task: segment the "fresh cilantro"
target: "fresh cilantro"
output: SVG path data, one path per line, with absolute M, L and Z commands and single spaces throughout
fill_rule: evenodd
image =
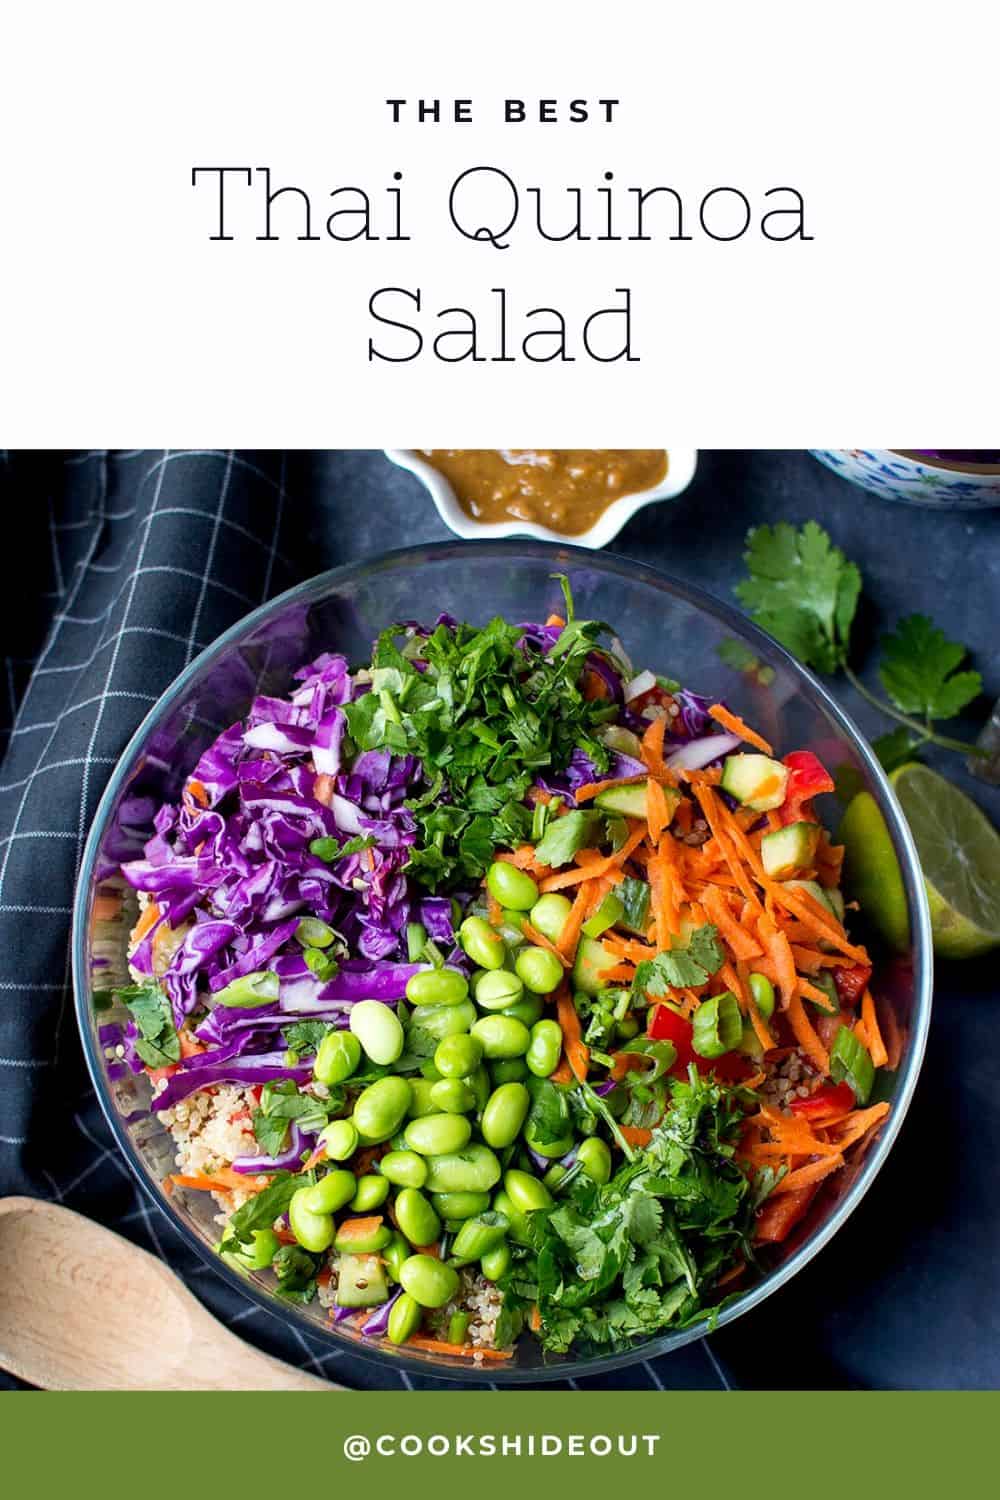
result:
M 967 654 L 963 645 L 951 641 L 923 614 L 914 614 L 899 620 L 893 633 L 883 639 L 879 676 L 892 701 L 904 713 L 922 716 L 926 720 L 949 718 L 955 716 L 982 692 L 982 678 L 976 670 L 956 671 Z
M 331 836 L 317 837 L 310 842 L 309 851 L 315 856 L 328 863 L 362 851 L 375 843 L 374 836 L 366 835 L 353 837 L 343 842 Z
M 735 1097 L 716 1081 L 700 1078 L 692 1068 L 689 1082 L 669 1082 L 669 1109 L 647 1148 L 635 1154 L 604 1187 L 595 1185 L 582 1175 L 575 1179 L 554 1209 L 530 1215 L 531 1247 L 519 1251 L 502 1285 L 505 1315 L 514 1329 L 520 1314 L 536 1303 L 541 1315 L 540 1337 L 547 1352 L 564 1352 L 575 1344 L 619 1351 L 668 1327 L 679 1327 L 711 1314 L 719 1305 L 715 1287 L 719 1274 L 739 1254 L 750 1260 L 754 1213 L 776 1180 L 774 1172 L 761 1173 L 753 1185 L 733 1159 L 744 1116 Z
M 898 733 L 881 741 L 879 753 L 888 769 L 901 764 L 927 742 L 974 757 L 988 754 L 984 748 L 938 733 L 933 721 L 953 717 L 978 696 L 983 687 L 979 672 L 958 669 L 967 654 L 963 646 L 950 640 L 921 613 L 901 618 L 894 632 L 884 639 L 879 675 L 890 702 L 872 693 L 849 663 L 850 630 L 861 592 L 861 573 L 814 520 L 798 529 L 786 522 L 755 527 L 748 534 L 745 558 L 750 574 L 735 590 L 755 621 L 773 635 L 795 655 L 817 671 L 832 673 L 842 669 L 856 691 L 878 710 L 896 720 L 911 736 L 908 742 Z M 751 653 L 741 643 L 724 641 L 718 649 L 724 661 L 749 671 Z
M 535 849 L 535 858 L 538 863 L 553 867 L 558 867 L 569 863 L 578 851 L 594 841 L 600 830 L 601 816 L 598 811 L 577 809 L 552 822 Z
M 736 592 L 756 621 L 803 661 L 820 671 L 832 672 L 846 664 L 850 628 L 861 589 L 861 574 L 816 522 L 809 521 L 798 531 L 787 522 L 756 527 L 748 535 L 747 561 L 751 576 L 737 586 Z
M 181 1055 L 180 1041 L 175 1028 L 169 1000 L 158 984 L 151 980 L 147 984 L 124 988 L 115 992 L 116 996 L 128 1009 L 139 1031 L 139 1039 L 134 1043 L 136 1053 L 147 1066 L 155 1068 L 164 1067 L 179 1062 Z
M 884 770 L 890 772 L 913 758 L 915 750 L 924 742 L 924 737 L 916 735 L 903 725 L 873 740 L 872 747 Z M 844 801 L 849 801 L 854 792 L 862 789 L 863 783 L 858 775 L 856 786 L 845 788 L 849 794 L 845 797 L 838 782 L 838 791 Z
M 223 1240 L 219 1247 L 220 1253 L 235 1252 L 243 1245 L 251 1243 L 253 1231 L 268 1229 L 286 1212 L 292 1196 L 300 1187 L 314 1185 L 316 1178 L 315 1173 L 295 1173 L 280 1171 L 272 1176 L 268 1184 L 231 1215 Z
M 314 1132 L 325 1126 L 331 1109 L 340 1106 L 344 1095 L 339 1091 L 332 1091 L 328 1100 L 322 1101 L 309 1094 L 300 1093 L 293 1080 L 282 1080 L 263 1086 L 259 1108 L 254 1110 L 252 1117 L 253 1132 L 265 1155 L 273 1156 L 279 1152 L 285 1144 L 289 1123 L 294 1120 L 305 1130 Z
M 284 1028 L 282 1035 L 286 1048 L 295 1052 L 301 1056 L 307 1056 L 315 1053 L 324 1036 L 335 1028 L 328 1023 L 324 1022 L 306 1020 L 293 1023 Z
M 627 875 L 614 890 L 622 904 L 624 910 L 619 924 L 627 930 L 645 936 L 649 925 L 650 888 L 647 882 Z
M 687 943 L 672 945 L 671 949 L 658 953 L 653 960 L 644 960 L 638 964 L 632 983 L 632 992 L 636 997 L 648 994 L 661 997 L 671 988 L 697 987 L 703 984 L 723 966 L 724 956 L 716 928 L 710 924 L 705 924 L 692 933 Z
M 278 1295 L 290 1301 L 308 1303 L 315 1294 L 317 1285 L 316 1277 L 321 1265 L 321 1258 L 310 1254 L 298 1245 L 283 1245 L 275 1255 L 272 1265 L 276 1278 Z
M 563 1142 L 570 1133 L 570 1111 L 565 1091 L 547 1079 L 530 1078 L 527 1082 L 531 1103 L 524 1127 L 525 1140 L 536 1150 Z
M 599 774 L 608 768 L 608 750 L 596 736 L 610 709 L 606 701 L 586 699 L 581 686 L 586 663 L 608 627 L 567 614 L 568 623 L 550 648 L 531 643 L 521 626 L 496 618 L 482 627 L 442 622 L 425 638 L 400 625 L 390 626 L 376 641 L 369 675 L 371 690 L 345 706 L 351 742 L 360 750 L 382 749 L 419 758 L 423 783 L 407 804 L 418 826 L 406 873 L 431 890 L 482 878 L 497 848 L 514 846 L 531 837 L 532 813 L 524 798 L 540 772 L 559 774 L 577 747 L 589 756 Z

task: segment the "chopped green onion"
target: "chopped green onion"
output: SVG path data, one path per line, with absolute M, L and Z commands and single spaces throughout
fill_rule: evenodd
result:
M 736 998 L 731 992 L 727 991 L 702 1001 L 693 1017 L 692 1048 L 700 1056 L 706 1058 L 719 1057 L 739 1046 L 742 1039 L 742 1019 Z
M 339 965 L 333 957 L 319 948 L 310 947 L 305 949 L 303 953 L 303 958 L 311 972 L 322 982 L 327 982 L 335 976 L 339 969 Z
M 445 956 L 437 945 L 433 940 L 427 940 L 424 947 L 422 956 L 424 960 L 430 963 L 436 968 L 442 968 L 445 964 Z
M 299 1054 L 293 1050 L 288 1050 L 284 1055 L 284 1065 L 289 1068 L 295 1067 L 299 1061 Z
M 406 931 L 407 952 L 408 962 L 413 963 L 420 961 L 423 955 L 428 939 L 426 928 L 421 922 L 412 922 L 407 924 Z
M 217 1004 L 229 1007 L 242 1008 L 252 1008 L 279 998 L 279 979 L 277 974 L 271 971 L 257 971 L 248 975 L 237 978 L 216 994 L 215 999 Z
M 614 893 L 609 893 L 603 900 L 594 915 L 583 924 L 582 931 L 589 938 L 595 939 L 599 937 L 607 930 L 620 921 L 624 911 L 623 904 Z
M 327 924 L 316 918 L 306 917 L 299 921 L 295 934 L 296 939 L 306 948 L 327 948 L 334 942 L 336 935 L 333 929 Z
M 841 1025 L 830 1052 L 830 1073 L 835 1082 L 847 1082 L 851 1088 L 859 1105 L 867 1103 L 874 1082 L 875 1068 L 868 1050 L 849 1027 Z
M 627 820 L 621 816 L 609 816 L 607 820 L 607 835 L 613 851 L 616 852 L 622 848 L 628 837 L 629 827 Z
M 530 837 L 532 843 L 537 844 L 544 835 L 549 816 L 548 804 L 544 802 L 536 802 L 533 811 Z
M 454 1345 L 464 1345 L 470 1321 L 470 1314 L 465 1311 L 455 1311 L 450 1318 L 448 1328 L 448 1342 Z

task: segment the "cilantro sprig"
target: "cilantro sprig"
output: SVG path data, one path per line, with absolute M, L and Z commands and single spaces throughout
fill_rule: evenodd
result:
M 890 771 L 928 743 L 971 756 L 984 754 L 981 748 L 939 732 L 936 722 L 954 717 L 983 691 L 979 672 L 961 668 L 967 654 L 965 646 L 951 640 L 922 613 L 903 617 L 883 640 L 878 674 L 888 700 L 879 697 L 861 680 L 850 664 L 850 634 L 861 592 L 861 572 L 814 520 L 797 529 L 788 522 L 759 526 L 749 531 L 745 559 L 750 575 L 736 586 L 736 593 L 754 620 L 809 666 L 826 674 L 842 671 L 859 694 L 900 726 L 874 743 L 883 765 Z
M 721 968 L 725 960 L 717 930 L 712 924 L 706 924 L 691 933 L 687 943 L 678 943 L 659 953 L 652 959 L 641 961 L 637 966 L 632 982 L 632 997 L 639 997 L 649 994 L 662 997 L 670 988 L 698 987 L 702 985 Z
M 149 1067 L 158 1068 L 177 1063 L 181 1056 L 180 1040 L 175 1028 L 169 999 L 157 983 L 151 980 L 145 984 L 124 987 L 115 991 L 115 997 L 127 1007 L 136 1025 L 139 1035 L 134 1044 L 136 1054 Z

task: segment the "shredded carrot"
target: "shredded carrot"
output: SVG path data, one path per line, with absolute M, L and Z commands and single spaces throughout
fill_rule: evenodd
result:
M 868 1038 L 868 1046 L 873 1064 L 877 1067 L 884 1066 L 888 1061 L 888 1053 L 879 1028 L 874 1001 L 870 991 L 866 987 L 862 999 L 862 1016 Z
M 159 919 L 161 914 L 157 902 L 150 900 L 141 913 L 130 935 L 132 944 L 138 943 L 146 935 Z
M 495 854 L 495 859 L 510 864 L 519 869 L 540 870 L 548 867 L 537 865 L 534 857 L 535 851 L 531 844 L 523 844 L 515 852 L 502 851 Z
M 525 918 L 522 924 L 522 932 L 529 942 L 545 949 L 554 955 L 565 968 L 571 967 L 571 963 L 548 938 L 536 930 L 532 924 Z
M 641 743 L 641 757 L 651 772 L 657 775 L 670 775 L 663 756 L 663 750 L 667 721 L 665 717 L 659 717 L 651 721 L 648 729 L 644 732 Z
M 330 807 L 335 788 L 335 779 L 332 775 L 325 773 L 316 774 L 313 786 L 313 796 L 315 800 L 325 806 Z
M 589 1064 L 589 1049 L 582 1040 L 580 1022 L 569 988 L 563 983 L 556 994 L 557 1018 L 563 1034 L 563 1047 L 565 1058 L 574 1077 L 580 1082 L 585 1082 Z
M 565 1086 L 573 1084 L 575 1080 L 575 1076 L 564 1055 L 556 1068 L 549 1076 L 552 1082 Z
M 763 950 L 760 944 L 734 918 L 724 895 L 717 886 L 707 886 L 702 895 L 702 902 L 710 920 L 717 928 L 735 958 L 746 960 L 760 956 Z
M 761 918 L 758 923 L 758 933 L 774 968 L 783 1006 L 787 1008 L 798 993 L 799 978 L 796 972 L 790 945 L 784 934 L 768 918 Z
M 470 1359 L 481 1357 L 485 1360 L 504 1361 L 513 1358 L 514 1350 L 500 1350 L 478 1345 L 459 1345 L 425 1336 L 411 1335 L 406 1341 L 404 1347 L 418 1348 L 428 1352 Z
M 529 1317 L 529 1328 L 534 1332 L 538 1332 L 541 1327 L 541 1315 L 539 1305 L 536 1303 L 532 1305 Z
M 780 1243 L 804 1217 L 817 1191 L 816 1184 L 789 1191 L 779 1198 L 769 1197 L 758 1216 L 754 1239 L 758 1243 Z
M 800 997 L 796 992 L 789 1003 L 786 1013 L 794 1034 L 802 1049 L 817 1069 L 825 1076 L 829 1074 L 829 1056 L 807 1016 Z
M 852 1111 L 834 1126 L 838 1134 L 837 1145 L 842 1152 L 859 1141 L 882 1122 L 890 1112 L 890 1106 L 886 1101 L 865 1109 Z
M 349 1241 L 358 1238 L 362 1238 L 375 1233 L 383 1224 L 383 1215 L 372 1215 L 374 1216 L 357 1217 L 345 1220 L 338 1227 L 338 1237 Z
M 502 924 L 503 918 L 503 910 L 499 902 L 490 894 L 488 898 L 488 918 L 490 925 L 496 928 Z
M 645 828 L 641 826 L 633 830 L 623 846 L 615 853 L 582 869 L 563 871 L 542 880 L 540 884 L 543 892 L 557 891 L 598 876 L 609 875 L 618 870 L 642 841 L 646 833 Z
M 302 1171 L 306 1173 L 326 1159 L 326 1146 L 321 1144 L 314 1149 L 302 1165 Z
M 121 893 L 116 891 L 114 892 L 100 892 L 95 896 L 92 915 L 95 921 L 112 921 L 120 915 L 123 903 Z
M 844 1165 L 844 1157 L 839 1152 L 835 1155 L 826 1156 L 822 1159 L 791 1171 L 778 1182 L 772 1191 L 774 1195 L 783 1195 L 813 1185 Z
M 655 844 L 659 843 L 662 834 L 672 821 L 673 809 L 677 799 L 676 794 L 668 800 L 660 783 L 651 778 L 647 782 L 646 798 L 647 814 L 647 824 L 650 841 Z
M 557 613 L 550 613 L 545 622 L 546 626 L 557 626 L 561 628 L 565 628 L 565 619 Z
M 708 712 L 709 716 L 731 733 L 738 734 L 742 740 L 756 747 L 768 756 L 773 754 L 772 746 L 761 736 L 747 726 L 743 720 L 720 704 L 709 706 Z
M 599 886 L 598 882 L 585 881 L 580 885 L 559 936 L 556 948 L 557 955 L 565 963 L 576 951 L 583 923 L 591 913 L 594 904 L 595 892 Z
M 652 1131 L 643 1127 L 620 1125 L 618 1128 L 622 1137 L 630 1146 L 643 1147 L 647 1146 L 652 1139 Z
M 229 1167 L 223 1167 L 211 1174 L 203 1172 L 187 1174 L 172 1174 L 168 1180 L 176 1186 L 197 1190 L 231 1193 L 237 1190 L 248 1191 L 252 1194 L 260 1191 L 270 1179 L 266 1174 L 242 1174 Z

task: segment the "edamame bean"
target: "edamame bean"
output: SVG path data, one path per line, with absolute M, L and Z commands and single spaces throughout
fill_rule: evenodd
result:
M 463 1114 L 471 1110 L 475 1104 L 476 1097 L 472 1089 L 459 1078 L 441 1079 L 432 1085 L 431 1098 L 437 1110 L 452 1114 Z
M 394 1208 L 399 1230 L 413 1246 L 427 1246 L 436 1242 L 441 1232 L 441 1221 L 437 1213 L 423 1193 L 414 1188 L 405 1188 L 397 1195 Z
M 392 1235 L 389 1242 L 381 1253 L 387 1272 L 394 1281 L 399 1282 L 399 1269 L 412 1252 L 410 1246 L 400 1231 L 396 1230 Z
M 362 1051 L 358 1038 L 348 1031 L 334 1031 L 326 1034 L 319 1043 L 313 1067 L 314 1077 L 326 1086 L 332 1086 L 344 1081 L 354 1073 L 361 1059 Z
M 410 1119 L 437 1113 L 437 1107 L 430 1096 L 434 1086 L 434 1081 L 421 1078 L 411 1078 L 410 1083 L 412 1098 L 407 1114 Z
M 483 1053 L 482 1044 L 475 1038 L 469 1035 L 453 1035 L 445 1038 L 439 1042 L 434 1054 L 434 1065 L 442 1078 L 463 1078 L 476 1071 L 482 1061 Z
M 490 1281 L 496 1281 L 505 1275 L 511 1264 L 512 1254 L 509 1244 L 505 1240 L 480 1258 L 480 1266 L 483 1276 Z
M 377 1080 L 362 1091 L 355 1102 L 353 1120 L 359 1135 L 365 1143 L 376 1144 L 388 1139 L 396 1133 L 405 1117 L 412 1100 L 411 1086 L 404 1078 L 390 1075 Z
M 543 1175 L 542 1181 L 545 1187 L 551 1190 L 555 1190 L 558 1185 L 567 1174 L 568 1169 L 559 1162 L 554 1162 Z
M 541 896 L 530 911 L 530 923 L 540 933 L 553 942 L 557 942 L 561 934 L 565 922 L 570 912 L 572 904 L 570 900 L 558 893 L 552 892 Z
M 514 1081 L 519 1082 L 530 1076 L 526 1063 L 523 1057 L 496 1060 L 492 1064 L 490 1070 L 494 1086 L 498 1087 L 503 1084 Z
M 406 998 L 415 1006 L 458 1006 L 468 995 L 468 981 L 458 969 L 444 967 L 439 969 L 432 968 L 422 970 L 411 976 L 406 985 Z
M 432 1193 L 486 1192 L 500 1180 L 501 1166 L 496 1156 L 487 1146 L 472 1142 L 460 1151 L 431 1157 L 428 1162 L 427 1190 Z
M 438 1214 L 447 1222 L 461 1221 L 486 1211 L 490 1206 L 489 1194 L 485 1192 L 460 1191 L 458 1192 L 444 1192 L 432 1194 L 432 1203 Z
M 489 971 L 501 969 L 506 959 L 506 946 L 502 938 L 483 917 L 471 916 L 463 921 L 459 930 L 459 940 L 463 949 L 472 962 L 480 968 Z
M 584 1173 L 594 1182 L 598 1184 L 608 1183 L 611 1175 L 612 1161 L 610 1149 L 603 1139 L 595 1135 L 583 1140 L 577 1150 L 577 1158 Z
M 438 1042 L 448 1036 L 467 1032 L 476 1018 L 477 1013 L 471 1000 L 467 999 L 456 1005 L 421 1006 L 414 1009 L 410 1018 L 411 1026 L 421 1028 Z
M 390 1185 L 388 1179 L 381 1175 L 365 1174 L 357 1179 L 355 1193 L 350 1203 L 351 1211 L 361 1214 L 369 1213 L 383 1204 L 388 1196 Z
M 775 1006 L 775 995 L 773 985 L 767 977 L 755 972 L 749 975 L 749 985 L 752 997 L 763 1019 L 767 1020 L 772 1017 Z
M 354 1195 L 357 1183 L 353 1173 L 344 1169 L 339 1169 L 326 1173 L 314 1186 L 298 1190 L 303 1195 L 302 1202 L 307 1211 L 317 1215 L 334 1214 L 350 1202 Z
M 280 1246 L 277 1236 L 270 1228 L 251 1232 L 251 1244 L 242 1246 L 233 1256 L 246 1270 L 261 1270 L 270 1266 Z
M 401 1268 L 400 1279 L 405 1291 L 422 1307 L 438 1308 L 444 1305 L 455 1295 L 459 1285 L 459 1274 L 451 1267 L 429 1255 L 417 1254 L 408 1258 Z
M 466 1220 L 456 1236 L 452 1248 L 452 1255 L 458 1259 L 475 1260 L 488 1253 L 504 1241 L 509 1226 L 505 1216 L 495 1211 Z
M 504 1188 L 514 1207 L 525 1214 L 551 1206 L 553 1201 L 551 1195 L 540 1180 L 526 1172 L 510 1169 L 504 1175 Z
M 349 1159 L 357 1148 L 359 1139 L 357 1129 L 351 1120 L 346 1118 L 333 1121 L 320 1132 L 319 1141 L 325 1148 L 327 1159 L 334 1161 L 343 1161 Z
M 488 1100 L 491 1090 L 490 1076 L 485 1065 L 481 1064 L 476 1070 L 463 1080 L 471 1089 L 475 1098 L 475 1109 L 480 1113 Z
M 525 1056 L 525 1062 L 531 1073 L 540 1078 L 548 1078 L 558 1065 L 563 1045 L 563 1037 L 562 1030 L 558 1023 L 550 1019 L 538 1020 L 531 1030 L 529 1047 Z
M 505 1190 L 501 1189 L 493 1197 L 493 1208 L 508 1221 L 508 1237 L 520 1244 L 527 1245 L 531 1243 L 530 1228 L 527 1215 L 517 1208 Z
M 402 1026 L 394 1011 L 385 1003 L 375 1000 L 363 1000 L 353 1005 L 350 1014 L 350 1029 L 360 1042 L 365 1053 L 377 1065 L 387 1065 L 394 1062 L 401 1056 L 404 1046 L 404 1035 Z
M 482 1136 L 489 1146 L 499 1149 L 510 1145 L 516 1138 L 522 1127 L 530 1106 L 530 1095 L 522 1083 L 514 1081 L 503 1084 L 492 1093 L 483 1112 L 481 1123 Z M 476 1258 L 479 1252 L 472 1252 L 472 1258 Z
M 490 893 L 501 905 L 515 911 L 530 911 L 539 900 L 539 889 L 535 881 L 525 872 L 506 861 L 495 861 L 490 867 L 487 874 L 487 887 Z
M 526 947 L 519 952 L 515 960 L 515 971 L 526 987 L 538 994 L 548 994 L 555 990 L 563 980 L 563 968 L 558 958 L 548 950 L 531 945 Z
M 377 1164 L 378 1170 L 386 1180 L 396 1186 L 410 1188 L 419 1188 L 424 1185 L 427 1175 L 427 1167 L 424 1158 L 418 1154 L 405 1149 L 388 1152 Z
M 301 1188 L 292 1195 L 288 1209 L 290 1227 L 298 1243 L 305 1249 L 313 1253 L 320 1253 L 328 1249 L 334 1240 L 334 1221 L 331 1213 L 316 1213 L 308 1206 L 308 1196 L 313 1190 L 309 1188 Z
M 511 1005 L 518 1003 L 523 998 L 524 988 L 523 983 L 517 975 L 506 970 L 496 970 L 480 974 L 475 983 L 475 1000 L 480 1007 L 489 1011 L 501 1011 Z
M 405 1131 L 407 1147 L 426 1157 L 435 1157 L 458 1152 L 469 1142 L 471 1135 L 471 1123 L 462 1115 L 441 1113 L 422 1117 L 411 1121 Z
M 421 1305 L 411 1296 L 404 1291 L 396 1300 L 390 1311 L 387 1326 L 387 1334 L 389 1341 L 397 1345 L 405 1343 L 419 1328 L 422 1318 Z
M 544 1009 L 543 1001 L 540 996 L 525 992 L 521 1000 L 510 1006 L 503 1009 L 501 1014 L 512 1017 L 520 1021 L 530 1029 L 541 1019 Z
M 472 1034 L 481 1041 L 486 1059 L 499 1059 L 523 1056 L 527 1051 L 530 1044 L 530 1033 L 523 1023 L 513 1018 L 500 1015 L 488 1015 L 477 1021 L 472 1028 Z

